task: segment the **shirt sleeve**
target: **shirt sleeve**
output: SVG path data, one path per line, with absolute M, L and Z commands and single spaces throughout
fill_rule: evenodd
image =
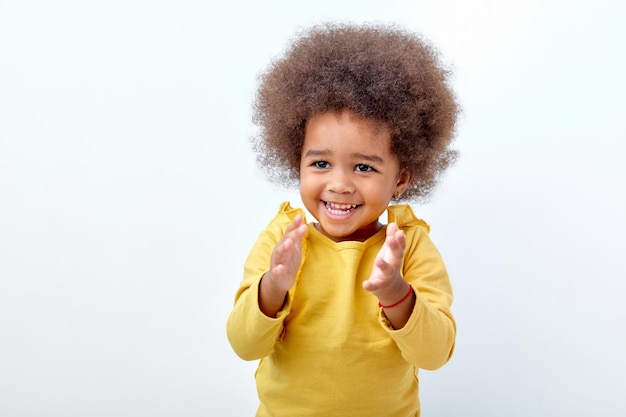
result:
M 415 306 L 407 323 L 400 329 L 394 330 L 381 308 L 379 314 L 379 320 L 388 333 L 396 342 L 405 360 L 419 368 L 430 370 L 436 369 L 448 362 L 454 350 L 456 333 L 456 324 L 450 309 L 453 297 L 450 281 L 443 261 L 437 249 L 428 235 L 427 229 L 420 226 L 414 226 L 404 232 L 409 236 L 404 260 L 403 271 L 404 279 L 413 286 L 416 296 Z
M 291 209 L 288 204 L 284 203 L 279 212 L 257 239 L 250 252 L 244 264 L 244 277 L 236 293 L 234 307 L 227 320 L 227 336 L 232 347 L 238 356 L 245 360 L 256 360 L 268 355 L 273 351 L 276 341 L 280 338 L 283 328 L 285 319 L 291 308 L 292 293 L 288 294 L 284 305 L 275 318 L 266 316 L 260 309 L 258 301 L 259 287 L 262 277 L 269 268 L 271 255 L 275 246 L 282 236 L 287 226 L 295 216 L 295 210 Z

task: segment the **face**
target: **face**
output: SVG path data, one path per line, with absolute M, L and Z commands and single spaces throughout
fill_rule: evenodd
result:
M 400 169 L 399 160 L 391 151 L 391 137 L 387 128 L 347 111 L 337 113 L 324 113 L 311 117 L 307 123 L 302 151 L 300 169 L 300 191 L 302 200 L 306 208 L 320 222 L 317 226 L 320 231 L 335 241 L 357 240 L 362 241 L 376 233 L 381 227 L 378 219 L 386 209 L 395 192 L 400 194 L 408 187 L 411 177 L 408 171 Z

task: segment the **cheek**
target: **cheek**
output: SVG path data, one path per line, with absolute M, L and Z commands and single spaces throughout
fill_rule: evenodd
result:
M 380 183 L 375 187 L 374 187 L 377 191 L 378 197 L 381 198 L 387 198 L 387 197 L 391 198 L 396 189 L 396 187 L 395 182 L 388 181 L 384 181 Z
M 301 194 L 302 193 L 310 192 L 312 188 L 312 185 L 309 177 L 305 175 L 300 177 L 299 186 Z

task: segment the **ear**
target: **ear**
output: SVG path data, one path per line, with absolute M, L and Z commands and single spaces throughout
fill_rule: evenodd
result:
M 394 194 L 394 198 L 399 198 L 409 186 L 413 179 L 413 174 L 406 168 L 402 168 L 399 173 Z

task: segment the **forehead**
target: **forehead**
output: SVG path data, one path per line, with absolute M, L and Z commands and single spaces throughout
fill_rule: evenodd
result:
M 303 150 L 323 146 L 331 149 L 347 147 L 362 150 L 368 150 L 386 155 L 391 155 L 391 136 L 390 131 L 384 123 L 361 117 L 347 110 L 339 112 L 330 112 L 317 114 L 311 117 L 306 123 Z

